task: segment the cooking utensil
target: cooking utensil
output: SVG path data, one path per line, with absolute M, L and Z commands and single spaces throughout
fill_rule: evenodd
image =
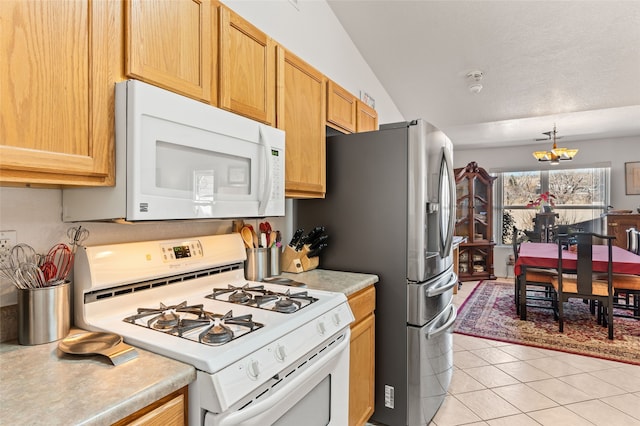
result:
M 32 247 L 27 244 L 19 243 L 14 246 L 11 250 L 9 259 L 10 263 L 14 270 L 18 269 L 22 263 L 29 263 L 38 264 L 39 257 L 36 252 Z
M 33 289 L 36 288 L 41 288 L 46 286 L 46 281 L 44 276 L 41 270 L 36 264 L 26 262 L 21 264 L 15 272 L 16 278 L 23 285 L 19 288 L 29 288 Z
M 304 228 L 300 228 L 296 230 L 289 244 L 292 248 L 295 248 L 299 242 L 304 232 Z
M 315 249 L 307 253 L 307 257 L 310 258 L 317 256 L 318 256 L 321 251 L 329 245 L 325 243 L 322 243 Z
M 326 242 L 326 240 L 330 237 L 327 235 L 322 235 L 318 237 L 313 241 L 311 242 L 308 241 L 310 250 L 314 250 L 319 247 L 322 243 Z
M 69 239 L 70 237 L 71 251 L 74 255 L 78 245 L 86 240 L 89 236 L 89 231 L 85 228 L 83 229 L 81 225 L 77 227 L 72 227 L 67 230 L 67 235 Z
M 137 351 L 129 345 L 123 342 L 123 338 L 119 335 L 113 333 L 95 332 L 89 332 L 71 335 L 59 342 L 58 347 L 63 352 L 74 355 L 90 355 L 97 354 L 107 356 L 113 364 L 117 366 L 138 356 Z
M 241 230 L 240 234 L 245 244 L 246 248 L 254 248 L 253 241 L 252 233 L 251 229 L 247 226 L 244 226 Z
M 70 271 L 73 264 L 74 255 L 71 250 L 66 244 L 60 243 L 51 248 L 46 256 L 45 263 L 49 262 L 55 265 L 56 270 L 55 279 L 56 281 L 60 280 L 65 281 Z
M 253 243 L 253 247 L 258 248 L 259 246 L 259 239 L 257 234 L 254 229 L 252 225 L 247 225 L 247 227 L 251 230 Z

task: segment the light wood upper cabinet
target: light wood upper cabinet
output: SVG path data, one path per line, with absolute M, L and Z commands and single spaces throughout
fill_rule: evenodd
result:
M 375 381 L 375 286 L 370 286 L 349 297 L 348 301 L 355 319 L 351 326 L 350 355 L 350 382 L 349 405 L 349 426 L 363 426 L 373 413 L 375 401 L 374 389 Z
M 286 131 L 285 193 L 287 197 L 304 198 L 323 198 L 326 191 L 326 116 L 325 101 L 326 79 L 324 75 L 293 54 L 279 45 L 277 51 L 277 77 L 278 81 L 277 110 L 277 127 Z
M 126 21 L 125 42 L 126 48 L 126 75 L 200 100 L 217 102 L 215 62 L 217 55 L 215 37 L 217 26 L 217 10 L 209 0 L 181 0 L 177 1 L 155 0 L 130 0 L 124 2 Z
M 327 83 L 327 125 L 344 133 L 352 133 L 356 132 L 356 104 L 357 98 L 352 94 L 334 82 L 330 80 Z
M 365 103 L 359 100 L 358 99 L 356 103 L 357 109 L 356 131 L 359 132 L 373 131 L 378 129 L 378 116 L 376 110 L 372 108 Z
M 276 88 L 275 69 L 275 44 L 273 40 L 234 12 L 224 6 L 220 6 L 219 61 L 219 106 L 245 116 L 270 125 L 275 125 L 275 92 Z
M 108 185 L 113 183 L 114 157 L 114 83 L 122 78 L 121 28 L 121 3 L 112 0 L 90 1 L 68 0 L 51 1 L 31 0 L 2 0 L 0 4 L 0 49 L 5 57 L 0 62 L 0 183 L 7 185 L 35 184 L 40 185 Z

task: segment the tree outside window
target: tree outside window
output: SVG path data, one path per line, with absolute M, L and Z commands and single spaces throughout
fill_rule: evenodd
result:
M 601 214 L 606 211 L 606 207 L 609 203 L 609 180 L 610 168 L 559 169 L 538 171 L 518 171 L 497 173 L 493 174 L 498 178 L 495 182 L 496 234 L 494 238 L 504 244 L 512 244 L 512 229 L 514 225 L 520 230 L 532 230 L 537 209 L 527 208 L 527 204 L 534 200 L 547 191 L 555 196 L 553 211 L 560 216 L 556 219 L 556 224 L 563 225 L 573 225 L 578 228 L 593 229 L 594 221 L 598 221 Z

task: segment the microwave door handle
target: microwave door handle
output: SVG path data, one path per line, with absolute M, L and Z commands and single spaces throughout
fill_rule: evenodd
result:
M 259 127 L 259 139 L 260 145 L 264 146 L 265 152 L 264 161 L 265 165 L 266 175 L 266 182 L 264 186 L 264 191 L 259 201 L 258 215 L 264 217 L 272 188 L 272 172 L 271 168 L 272 166 L 269 160 L 269 156 L 271 152 L 271 147 L 262 129 L 262 124 Z

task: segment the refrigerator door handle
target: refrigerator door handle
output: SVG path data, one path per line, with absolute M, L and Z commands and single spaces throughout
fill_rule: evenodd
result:
M 449 187 L 449 204 L 448 231 L 444 245 L 443 256 L 447 256 L 451 253 L 455 222 L 455 206 L 456 188 L 455 179 L 452 172 L 453 171 L 452 164 L 453 164 L 450 151 L 443 149 L 443 158 L 447 169 L 447 173 L 450 173 L 448 181 Z
M 451 303 L 448 308 L 441 312 L 433 321 L 437 323 L 443 316 L 447 315 L 449 316 L 445 323 L 440 327 L 434 330 L 426 330 L 425 335 L 426 339 L 432 339 L 448 331 L 455 321 L 457 317 L 457 311 L 456 307 Z
M 450 279 L 443 284 L 434 286 L 433 287 L 429 287 L 425 289 L 425 293 L 427 297 L 433 297 L 444 293 L 452 288 L 457 285 L 458 279 L 457 275 L 454 273 L 452 273 Z M 445 281 L 441 281 L 441 283 L 443 282 Z

